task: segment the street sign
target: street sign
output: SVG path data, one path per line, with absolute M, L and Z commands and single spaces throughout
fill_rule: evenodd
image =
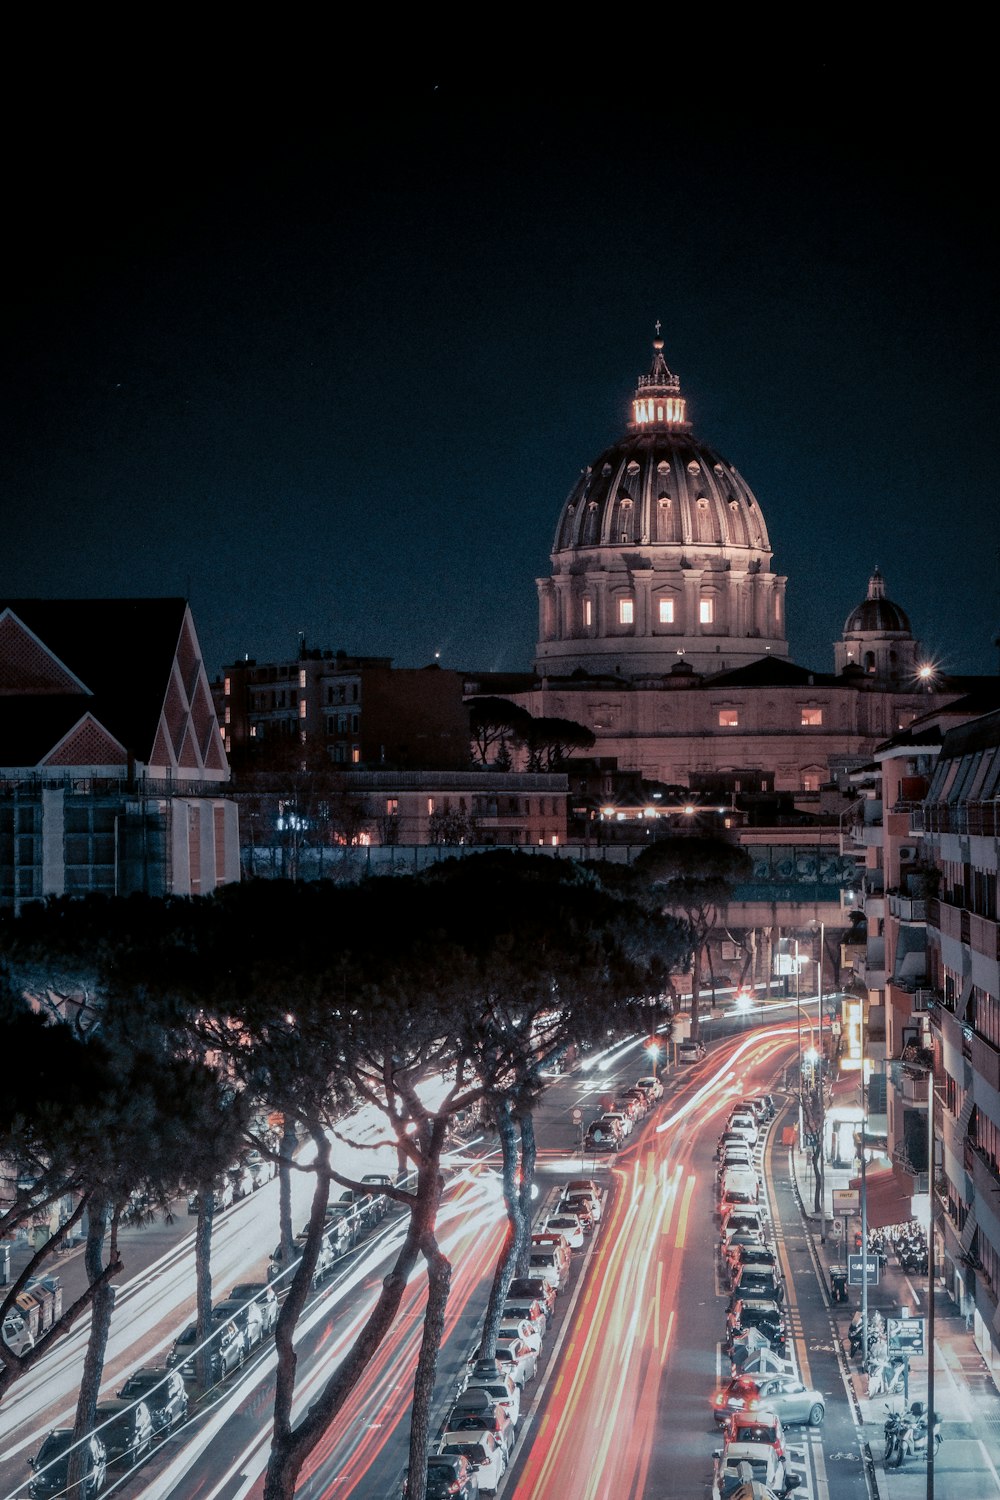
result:
M 832 1238 L 839 1240 L 843 1234 L 843 1222 L 839 1219 L 834 1219 L 830 1226 L 830 1231 Z
M 575 1123 L 579 1123 L 583 1117 L 583 1111 L 579 1108 L 574 1108 L 572 1112 L 572 1117 Z
M 900 1352 L 908 1354 L 923 1355 L 925 1348 L 925 1319 L 916 1317 L 908 1318 L 892 1318 L 886 1317 L 886 1333 L 888 1346 L 890 1353 Z
M 856 1189 L 833 1188 L 832 1193 L 833 1216 L 850 1216 L 860 1212 L 860 1191 Z
M 847 1258 L 848 1262 L 848 1280 L 851 1285 L 863 1286 L 866 1280 L 869 1286 L 877 1285 L 879 1281 L 879 1257 L 875 1255 L 850 1254 Z

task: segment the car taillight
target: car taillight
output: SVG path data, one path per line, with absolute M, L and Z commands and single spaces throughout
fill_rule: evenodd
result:
M 462 1484 L 460 1481 L 453 1481 L 448 1487 L 447 1493 L 452 1494 L 457 1494 L 461 1492 Z

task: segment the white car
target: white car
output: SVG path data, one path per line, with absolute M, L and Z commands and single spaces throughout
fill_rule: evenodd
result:
M 496 1493 L 506 1469 L 506 1459 L 502 1445 L 490 1432 L 478 1433 L 446 1432 L 438 1451 L 442 1454 L 465 1456 L 476 1472 L 480 1493 Z
M 509 1368 L 510 1377 L 520 1389 L 537 1374 L 538 1352 L 522 1339 L 498 1340 L 496 1351 L 496 1359 Z
M 759 1133 L 755 1119 L 749 1113 L 734 1113 L 730 1117 L 726 1125 L 727 1132 L 736 1132 L 745 1138 L 751 1146 L 756 1145 Z
M 574 1205 L 581 1205 L 590 1216 L 592 1222 L 595 1226 L 600 1220 L 602 1213 L 602 1206 L 599 1199 L 583 1192 L 571 1192 L 567 1189 L 557 1208 L 557 1212 L 567 1212 L 571 1213 L 576 1211 Z
M 558 1232 L 564 1235 L 571 1249 L 577 1249 L 582 1248 L 584 1241 L 584 1232 L 579 1219 L 574 1215 L 567 1213 L 560 1213 L 548 1218 L 546 1225 L 546 1231 Z
M 549 1314 L 545 1305 L 537 1298 L 510 1296 L 503 1305 L 501 1312 L 501 1318 L 521 1317 L 532 1323 L 543 1338 L 548 1328 Z
M 34 1348 L 34 1338 L 20 1314 L 15 1312 L 9 1312 L 3 1321 L 2 1330 L 3 1340 L 16 1355 L 21 1355 Z
M 768 1443 L 727 1443 L 724 1450 L 716 1450 L 712 1492 L 712 1500 L 734 1500 L 743 1485 L 753 1483 L 778 1496 L 783 1496 L 802 1481 L 788 1471 L 786 1463 Z
M 597 1200 L 599 1205 L 603 1199 L 604 1189 L 595 1179 L 571 1179 L 565 1186 L 563 1190 L 563 1196 L 580 1193 L 585 1193 Z
M 506 1341 L 516 1338 L 523 1340 L 538 1353 L 541 1347 L 542 1339 L 541 1331 L 528 1319 L 515 1316 L 502 1316 L 498 1331 L 498 1339 Z
M 520 1416 L 520 1388 L 511 1375 L 503 1375 L 499 1373 L 494 1377 L 472 1380 L 456 1402 L 455 1411 L 459 1409 L 463 1397 L 476 1392 L 482 1392 L 489 1398 L 493 1405 L 502 1407 L 508 1414 L 512 1423 L 516 1426 Z M 498 1337 L 498 1341 L 505 1344 L 510 1336 L 502 1333 Z
M 638 1078 L 636 1085 L 639 1088 L 648 1093 L 652 1100 L 659 1100 L 663 1094 L 663 1086 L 659 1078 L 651 1076 Z
M 605 1112 L 602 1118 L 603 1121 L 614 1120 L 618 1121 L 622 1132 L 623 1136 L 627 1137 L 631 1134 L 634 1127 L 634 1122 L 632 1118 L 628 1113 L 615 1110 Z

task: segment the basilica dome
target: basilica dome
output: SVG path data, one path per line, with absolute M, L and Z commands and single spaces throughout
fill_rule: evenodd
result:
M 540 632 L 535 667 L 549 676 L 582 670 L 634 677 L 667 673 L 680 657 L 702 673 L 726 670 L 766 654 L 787 656 L 784 628 L 784 580 L 773 575 L 767 527 L 755 496 L 737 469 L 692 432 L 678 376 L 667 367 L 661 338 L 655 338 L 651 371 L 639 378 L 626 434 L 583 469 L 562 507 L 553 544 L 551 578 L 539 580 Z
M 851 612 L 846 621 L 841 641 L 834 644 L 835 664 L 837 672 L 861 669 L 865 676 L 882 685 L 896 686 L 917 681 L 919 643 L 912 636 L 909 618 L 903 608 L 886 596 L 885 579 L 877 566 L 869 578 L 867 596 Z
M 844 635 L 879 633 L 909 634 L 911 630 L 910 622 L 904 610 L 897 604 L 886 597 L 884 579 L 877 567 L 869 579 L 868 595 L 849 615 L 844 626 Z

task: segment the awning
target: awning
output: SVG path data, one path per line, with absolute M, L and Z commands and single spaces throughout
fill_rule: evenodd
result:
M 865 1174 L 865 1195 L 867 1202 L 867 1222 L 869 1229 L 883 1228 L 909 1221 L 912 1217 L 912 1198 L 914 1190 L 914 1178 L 906 1174 L 897 1174 L 891 1166 L 867 1170 Z M 861 1189 L 861 1176 L 851 1179 L 850 1188 Z

